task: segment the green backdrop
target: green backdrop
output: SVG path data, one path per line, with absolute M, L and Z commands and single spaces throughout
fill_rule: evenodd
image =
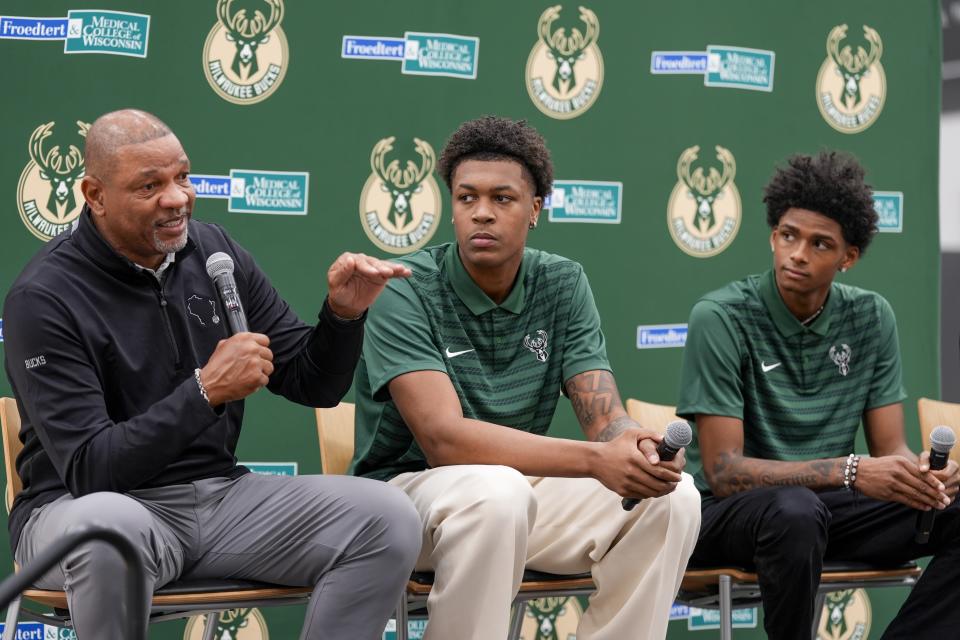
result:
M 216 1 L 5 0 L 2 15 L 64 17 L 71 8 L 125 11 L 150 15 L 147 57 L 64 53 L 63 43 L 0 39 L 0 53 L 6 61 L 0 128 L 6 145 L 0 160 L 0 190 L 7 205 L 0 219 L 0 297 L 41 243 L 18 215 L 20 176 L 29 163 L 28 142 L 37 126 L 55 121 L 54 135 L 44 144 L 81 145 L 75 121 L 90 122 L 105 111 L 131 106 L 155 112 L 176 130 L 198 174 L 228 175 L 232 168 L 310 173 L 308 214 L 299 216 L 229 213 L 226 199 L 197 199 L 195 217 L 225 225 L 255 256 L 296 312 L 312 319 L 324 295 L 326 268 L 342 250 L 384 254 L 366 235 L 359 214 L 360 194 L 371 172 L 370 153 L 377 141 L 396 135 L 392 157 L 416 159 L 413 137 L 428 141 L 438 155 L 446 137 L 461 121 L 489 113 L 530 120 L 548 139 L 559 180 L 622 182 L 620 224 L 551 223 L 544 217 L 529 244 L 582 261 L 589 274 L 603 322 L 610 357 L 623 396 L 674 404 L 682 348 L 637 349 L 637 326 L 682 323 L 696 297 L 727 282 L 769 268 L 770 258 L 761 192 L 775 165 L 792 153 L 839 147 L 861 157 L 875 190 L 903 193 L 902 232 L 880 234 L 863 261 L 841 280 L 883 292 L 897 312 L 908 398 L 906 412 L 911 444 L 919 449 L 915 399 L 938 394 L 938 246 L 937 207 L 940 20 L 936 1 L 869 0 L 786 2 L 725 1 L 676 3 L 590 1 L 600 29 L 591 54 L 602 52 L 603 72 L 599 93 L 589 108 L 570 119 L 550 118 L 535 106 L 525 87 L 528 56 L 538 41 L 538 19 L 550 4 L 493 0 L 481 3 L 411 1 L 335 3 L 286 0 L 281 26 L 288 48 L 281 78 L 265 100 L 243 105 L 226 101 L 205 78 L 205 40 L 217 24 Z M 735 184 L 742 202 L 739 232 L 715 257 L 700 258 L 683 253 L 667 231 L 667 203 L 676 183 L 679 154 L 699 144 L 698 166 L 720 168 L 713 147 L 728 148 L 736 160 Z M 868 128 L 844 134 L 828 124 L 817 108 L 817 79 L 831 29 L 845 23 L 854 65 L 858 45 L 869 51 L 862 26 L 869 25 L 882 37 L 883 106 Z M 343 35 L 403 38 L 406 31 L 478 37 L 476 79 L 402 74 L 398 60 L 344 59 L 340 53 Z M 320 472 L 313 412 L 262 392 L 249 399 L 240 460 L 298 461 L 301 474 Z M 705 51 L 708 45 L 726 45 L 775 52 L 772 91 L 705 86 L 701 74 L 651 74 L 651 51 Z M 877 637 L 902 601 L 902 592 L 872 592 L 872 637 Z M 273 638 L 295 638 L 303 610 L 265 610 Z M 453 240 L 446 189 L 432 243 Z M 568 402 L 562 402 L 554 427 L 557 435 L 579 436 Z M 585 29 L 575 5 L 569 4 L 551 28 Z M 182 638 L 182 621 L 156 627 L 153 638 Z M 709 637 L 680 621 L 671 623 L 670 637 Z M 269 9 L 259 0 L 233 3 L 237 7 Z M 738 638 L 764 637 L 760 630 L 738 632 Z M 4 545 L 0 546 L 0 566 L 11 566 Z M 10 393 L 6 379 L 0 379 L 0 394 Z

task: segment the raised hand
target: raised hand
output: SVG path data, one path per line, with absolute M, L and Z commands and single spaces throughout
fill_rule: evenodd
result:
M 328 270 L 328 303 L 332 311 L 339 317 L 350 319 L 360 317 L 381 292 L 391 278 L 411 276 L 411 270 L 402 265 L 377 259 L 364 254 L 342 253 Z

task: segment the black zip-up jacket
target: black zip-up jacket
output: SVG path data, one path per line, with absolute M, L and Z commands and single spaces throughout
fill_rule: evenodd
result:
M 99 491 L 115 492 L 185 483 L 209 477 L 237 477 L 247 471 L 236 463 L 235 450 L 240 432 L 244 401 L 229 402 L 215 410 L 202 398 L 193 371 L 205 365 L 220 340 L 229 337 L 226 318 L 205 264 L 207 256 L 222 250 L 234 259 L 237 285 L 251 331 L 268 335 L 276 366 L 267 388 L 293 401 L 310 406 L 334 406 L 349 388 L 362 345 L 363 321 L 339 322 L 324 302 L 316 328 L 303 324 L 280 297 L 252 257 L 217 225 L 190 221 L 188 242 L 168 268 L 162 283 L 117 253 L 99 234 L 86 207 L 73 229 L 51 240 L 27 265 L 9 291 L 3 308 L 6 371 L 20 407 L 24 448 L 16 463 L 25 488 L 15 501 L 9 517 L 10 543 L 15 551 L 21 530 L 32 510 L 68 492 L 76 497 Z

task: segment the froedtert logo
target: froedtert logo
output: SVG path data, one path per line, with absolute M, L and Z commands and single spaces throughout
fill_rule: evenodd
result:
M 599 22 L 595 12 L 585 7 L 580 7 L 580 16 L 584 29 L 573 27 L 567 37 L 565 27 L 554 28 L 553 24 L 559 18 L 562 6 L 556 5 L 545 10 L 539 18 L 537 29 L 539 40 L 530 52 L 526 68 L 525 78 L 528 92 L 533 102 L 544 114 L 557 119 L 569 119 L 579 116 L 591 107 L 599 96 L 604 74 L 602 56 L 596 42 L 599 35 Z
M 687 323 L 680 324 L 642 325 L 637 327 L 637 349 L 684 347 L 686 341 L 688 329 Z
M 280 25 L 284 15 L 284 6 L 282 0 L 264 0 L 262 8 L 254 9 L 251 17 L 245 8 L 234 9 L 232 0 L 218 0 L 216 7 L 218 22 L 211 30 L 204 45 L 203 54 L 205 75 L 213 90 L 224 99 L 235 104 L 253 104 L 266 99 L 278 88 L 284 78 L 289 61 L 289 53 L 286 37 Z
M 64 53 L 101 53 L 145 58 L 147 54 L 150 19 L 149 15 L 115 11 L 91 10 L 70 10 L 68 14 L 68 25 L 64 48 Z
M 230 173 L 231 188 L 228 208 L 228 212 L 298 215 L 306 215 L 308 203 L 308 190 L 309 174 L 304 172 L 290 172 L 243 170 L 232 169 Z
M 667 224 L 672 238 L 679 248 L 691 256 L 704 258 L 715 255 L 726 249 L 735 237 L 739 228 L 741 219 L 741 200 L 734 181 L 736 166 L 733 154 L 727 149 L 718 145 L 715 149 L 721 167 L 694 167 L 701 147 L 696 146 L 685 149 L 681 154 L 677 166 L 678 181 L 670 194 L 667 210 Z
M 402 166 L 399 157 L 387 161 L 388 154 L 392 151 L 396 136 L 380 139 L 374 146 L 369 160 L 372 172 L 365 183 L 360 196 L 360 214 L 361 224 L 369 239 L 379 248 L 389 253 L 400 254 L 408 253 L 424 246 L 434 234 L 439 224 L 441 208 L 440 190 L 432 174 L 436 163 L 436 155 L 431 145 L 424 140 L 413 138 L 414 149 L 419 158 L 419 163 L 408 158 Z
M 17 190 L 17 204 L 22 221 L 31 232 L 45 242 L 66 229 L 79 216 L 83 203 L 80 182 L 85 173 L 83 157 L 80 147 L 72 143 L 68 146 L 64 144 L 50 145 L 48 141 L 54 134 L 55 122 L 51 121 L 37 127 L 30 136 L 27 147 L 30 159 L 21 174 Z M 77 120 L 79 138 L 85 137 L 91 125 Z M 72 142 L 81 142 L 75 138 Z
M 549 221 L 554 222 L 579 222 L 616 224 L 621 222 L 622 191 L 623 187 L 621 182 L 580 181 L 556 180 L 553 185 L 553 190 L 543 206 L 549 210 Z
M 879 115 L 885 102 L 886 90 L 885 72 L 880 60 L 883 50 L 882 41 L 877 31 L 868 26 L 863 25 L 863 33 L 869 50 L 858 44 L 855 52 L 850 44 L 840 45 L 847 37 L 848 25 L 844 24 L 833 28 L 827 38 L 827 56 L 820 68 L 816 82 L 817 105 L 823 117 L 830 126 L 843 133 L 858 133 L 870 127 Z

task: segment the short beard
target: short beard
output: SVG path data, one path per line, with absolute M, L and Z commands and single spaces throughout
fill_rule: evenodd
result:
M 159 231 L 155 230 L 153 239 L 154 243 L 154 248 L 159 252 L 165 254 L 176 253 L 184 249 L 188 241 L 189 223 L 189 215 L 188 218 L 188 223 L 182 235 L 178 238 L 174 240 L 165 242 L 160 239 Z M 187 215 L 185 211 L 181 211 L 184 215 Z

